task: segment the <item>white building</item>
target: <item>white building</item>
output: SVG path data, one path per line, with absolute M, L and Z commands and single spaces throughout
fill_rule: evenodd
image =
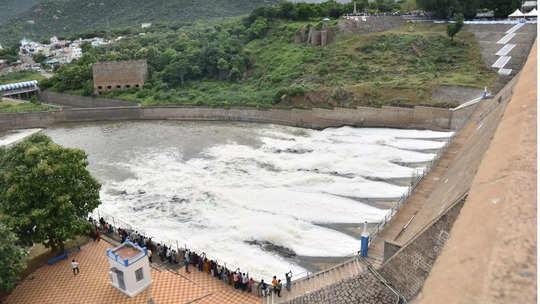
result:
M 70 48 L 71 52 L 71 59 L 73 60 L 80 59 L 82 56 L 82 49 L 79 47 L 75 46 L 71 46 Z
M 151 272 L 146 248 L 143 248 L 129 241 L 127 241 L 115 248 L 106 249 L 110 265 L 110 269 L 111 285 L 130 297 L 134 297 L 152 284 Z

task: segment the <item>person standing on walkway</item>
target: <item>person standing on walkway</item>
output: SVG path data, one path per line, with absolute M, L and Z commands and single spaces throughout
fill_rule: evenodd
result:
M 277 280 L 276 276 L 273 276 L 272 285 L 275 292 L 276 290 L 278 281 Z
M 96 228 L 94 232 L 94 241 L 98 241 L 99 243 L 100 237 L 100 232 L 99 228 Z
M 78 274 L 80 271 L 78 265 L 79 267 L 79 263 L 74 260 L 76 259 L 73 259 L 71 263 L 72 264 L 72 268 L 74 275 Z
M 282 289 L 282 285 L 281 280 L 278 280 L 276 290 L 278 297 L 282 297 L 280 295 Z
M 244 272 L 242 275 L 242 290 L 245 291 L 246 291 L 248 282 L 248 277 Z
M 184 260 L 185 271 L 186 273 L 190 273 L 189 270 L 189 265 L 190 261 L 189 260 L 189 256 L 187 255 L 185 255 Z
M 250 278 L 247 284 L 248 284 L 248 293 L 252 293 L 253 282 L 253 278 Z
M 286 288 L 289 293 L 291 289 L 291 281 L 292 275 L 292 271 L 289 271 L 289 272 L 285 274 L 286 280 Z
M 259 285 L 261 289 L 261 292 L 263 297 L 267 295 L 267 285 L 264 281 L 263 279 L 262 279 Z

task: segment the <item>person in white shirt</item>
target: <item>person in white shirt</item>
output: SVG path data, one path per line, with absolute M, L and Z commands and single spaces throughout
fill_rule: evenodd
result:
M 74 275 L 78 274 L 80 272 L 79 270 L 79 266 L 78 268 L 79 263 L 74 260 L 76 259 L 73 259 L 71 263 L 72 267 L 72 268 Z

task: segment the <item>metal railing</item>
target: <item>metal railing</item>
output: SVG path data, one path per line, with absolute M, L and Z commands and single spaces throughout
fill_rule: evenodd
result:
M 405 192 L 391 209 L 391 211 L 384 217 L 382 221 L 378 223 L 374 229 L 370 232 L 369 239 L 369 245 L 376 239 L 385 226 L 405 203 L 419 184 L 423 178 L 431 172 L 432 168 L 434 168 L 437 164 L 443 155 L 446 153 L 458 132 L 456 131 L 447 139 L 445 143 L 437 152 L 434 158 L 427 165 L 422 171 L 421 174 L 415 175 L 411 178 L 411 181 L 406 192 Z
M 177 240 L 165 240 L 150 235 L 144 232 L 144 230 L 116 217 L 97 209 L 90 216 L 98 215 L 98 218 L 93 218 L 99 224 L 99 219 L 103 218 L 108 224 L 113 226 L 112 233 L 108 231 L 101 231 L 107 235 L 113 234 L 116 238 L 121 239 L 117 229 L 125 230 L 128 234 L 128 236 L 135 231 L 146 239 L 151 239 L 152 243 L 165 245 L 173 250 L 174 250 L 173 244 L 174 246 L 176 243 L 176 254 L 181 250 L 185 250 L 189 249 L 189 251 L 198 255 L 199 257 L 214 261 L 217 264 L 231 271 L 239 271 L 241 268 L 236 265 L 231 264 L 212 257 L 205 252 L 192 248 L 188 247 L 186 243 L 182 243 Z M 257 289 L 258 283 L 254 281 L 252 293 L 256 293 Z M 221 280 L 221 277 L 216 277 L 216 279 Z M 181 243 L 185 247 L 180 247 Z M 179 260 L 179 264 L 183 263 Z M 245 273 L 249 273 L 246 270 Z

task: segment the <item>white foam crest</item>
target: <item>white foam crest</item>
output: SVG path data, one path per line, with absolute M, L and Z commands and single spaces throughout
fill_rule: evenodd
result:
M 394 178 L 411 177 L 420 171 L 414 168 L 404 167 L 391 162 L 402 160 L 399 155 L 391 151 L 402 151 L 395 149 L 389 149 L 376 145 L 365 145 L 361 146 L 361 150 L 355 149 L 355 145 L 343 145 L 341 151 L 319 151 L 315 150 L 310 153 L 304 153 L 300 154 L 292 153 L 270 153 L 262 149 L 255 149 L 247 146 L 235 145 L 229 145 L 216 146 L 208 149 L 207 154 L 217 160 L 228 162 L 238 162 L 244 159 L 255 159 L 263 163 L 269 164 L 281 171 L 316 170 L 323 172 L 334 172 L 345 175 L 356 175 L 385 178 Z M 421 156 L 422 153 L 411 152 L 420 156 L 410 161 L 430 161 L 434 156 L 434 154 L 428 154 Z
M 446 132 L 426 130 L 402 129 L 378 128 L 364 128 L 344 127 L 339 128 L 328 128 L 320 132 L 323 134 L 328 134 L 334 136 L 367 136 L 371 135 L 380 136 L 387 136 L 395 138 L 448 138 L 452 136 L 455 132 Z
M 420 140 L 410 139 L 398 139 L 393 142 L 394 143 L 388 144 L 392 146 L 403 149 L 414 149 L 418 150 L 427 149 L 441 149 L 446 143 L 447 142 L 435 141 Z

